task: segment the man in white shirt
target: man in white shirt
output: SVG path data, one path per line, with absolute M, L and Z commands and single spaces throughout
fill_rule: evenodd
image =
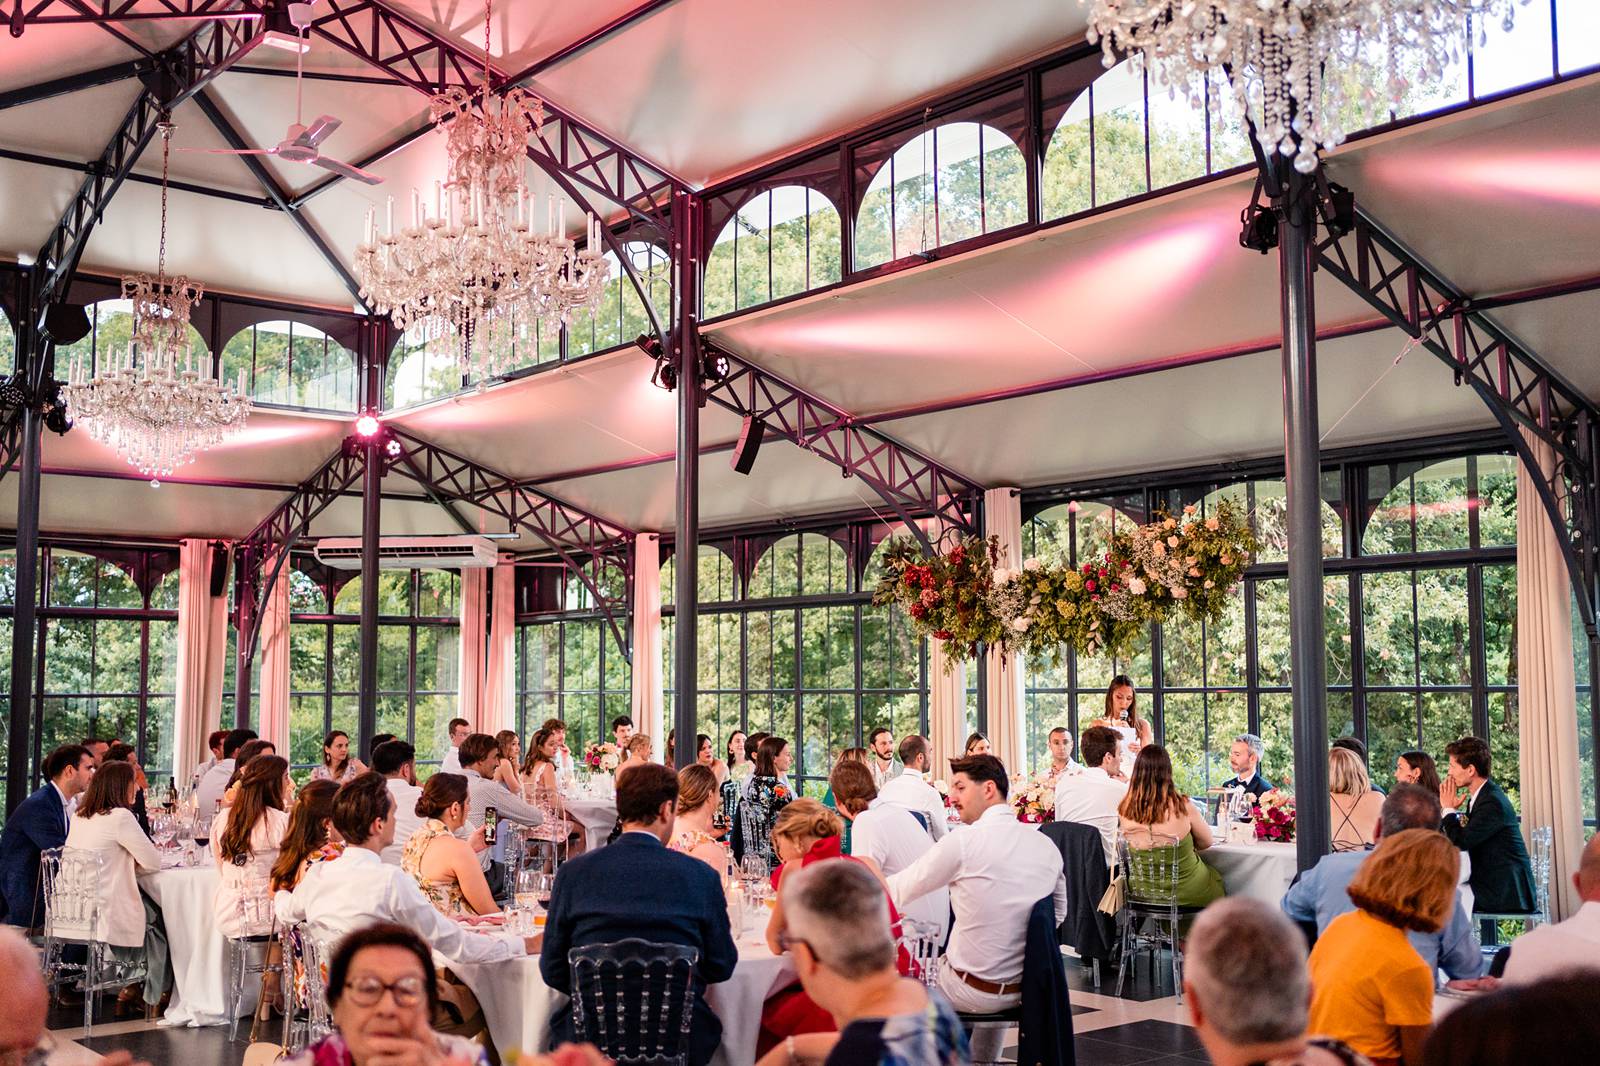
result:
M 1083 772 L 1083 766 L 1073 759 L 1073 737 L 1066 728 L 1057 726 L 1048 733 L 1048 742 L 1051 758 L 1050 765 L 1036 773 L 1033 780 L 1049 789 L 1053 790 L 1059 782 L 1063 775 L 1071 775 Z
M 881 790 L 886 782 L 896 777 L 901 768 L 894 756 L 896 746 L 892 731 L 885 726 L 878 726 L 871 731 L 868 738 L 869 766 L 873 773 L 875 786 Z
M 902 739 L 898 750 L 899 758 L 904 767 L 900 774 L 879 786 L 879 797 L 886 803 L 896 805 L 921 815 L 927 820 L 927 828 L 935 841 L 942 839 L 948 830 L 944 800 L 927 779 L 930 768 L 929 742 L 921 736 L 911 735 Z
M 947 836 L 907 869 L 886 879 L 892 899 L 900 910 L 933 890 L 947 886 L 956 919 L 937 975 L 937 987 L 958 1011 L 991 1014 L 1020 1004 L 1027 927 L 1033 907 L 1042 897 L 1052 897 L 1056 924 L 1066 915 L 1067 899 L 1060 851 L 1035 827 L 1019 822 L 1007 800 L 1008 780 L 1003 764 L 991 755 L 979 755 L 952 761 L 951 799 L 967 829 Z M 974 1040 L 973 1060 L 995 1061 L 1003 1033 L 984 1030 L 979 1035 L 993 1041 L 989 1048 Z
M 399 866 L 405 844 L 426 820 L 415 813 L 416 803 L 422 792 L 416 781 L 414 767 L 415 747 L 406 741 L 394 739 L 377 746 L 372 752 L 373 770 L 385 776 L 386 786 L 395 804 L 395 832 L 393 842 L 384 848 L 380 855 L 383 862 Z
M 544 818 L 539 810 L 492 778 L 501 758 L 495 738 L 487 734 L 472 733 L 460 743 L 461 772 L 467 779 L 469 794 L 467 822 L 476 827 L 483 827 L 487 808 L 495 807 L 498 821 L 533 826 L 541 824 Z M 503 885 L 506 834 L 503 826 L 493 845 L 479 855 L 480 863 L 489 876 L 490 887 L 499 895 Z
M 1530 984 L 1572 969 L 1600 970 L 1600 835 L 1591 838 L 1583 850 L 1578 871 L 1572 877 L 1582 903 L 1577 912 L 1563 922 L 1533 929 L 1512 942 L 1502 979 L 1507 984 Z
M 1079 745 L 1085 767 L 1081 773 L 1061 776 L 1056 785 L 1054 820 L 1093 825 L 1101 834 L 1108 868 L 1115 862 L 1120 822 L 1118 808 L 1126 795 L 1128 782 L 1120 777 L 1121 737 L 1114 729 L 1096 725 L 1084 731 Z
M 461 773 L 462 767 L 459 757 L 459 747 L 462 742 L 471 732 L 470 723 L 461 718 L 452 718 L 448 724 L 449 749 L 441 761 L 440 772 Z
M 460 964 L 487 962 L 538 952 L 540 939 L 468 931 L 442 914 L 423 895 L 413 879 L 398 868 L 380 861 L 381 850 L 393 842 L 395 830 L 395 805 L 382 775 L 368 771 L 341 787 L 334 800 L 331 819 L 347 844 L 339 858 L 311 865 L 293 892 L 279 892 L 274 903 L 280 922 L 306 922 L 314 935 L 331 949 L 339 939 L 353 931 L 378 922 L 392 922 L 414 930 L 432 949 Z
M 229 732 L 224 739 L 221 750 L 223 757 L 205 773 L 195 791 L 196 801 L 197 826 L 202 822 L 208 827 L 219 808 L 220 802 L 235 768 L 235 757 L 239 749 L 246 743 L 257 738 L 256 732 L 247 728 L 239 728 Z
M 215 730 L 209 734 L 207 745 L 210 755 L 197 765 L 191 777 L 191 788 L 197 787 L 206 773 L 223 758 L 223 743 L 229 731 L 223 730 Z
M 878 795 L 870 768 L 861 762 L 839 761 L 828 780 L 838 813 L 850 823 L 850 853 L 852 857 L 874 862 L 882 876 L 888 877 L 910 867 L 933 847 L 931 839 L 907 810 L 882 800 Z M 948 889 L 941 887 L 908 904 L 902 916 L 937 928 L 940 942 L 944 939 L 949 922 Z

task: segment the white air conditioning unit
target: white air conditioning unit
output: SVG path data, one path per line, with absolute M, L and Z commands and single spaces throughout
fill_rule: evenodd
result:
M 479 536 L 446 536 L 382 537 L 379 546 L 379 567 L 399 569 L 489 568 L 496 564 L 496 549 L 492 540 Z M 317 560 L 323 564 L 337 569 L 360 570 L 362 538 L 325 538 L 318 541 L 314 553 Z

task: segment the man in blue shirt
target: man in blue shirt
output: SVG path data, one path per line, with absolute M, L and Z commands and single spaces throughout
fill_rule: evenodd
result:
M 1319 935 L 1337 916 L 1355 909 L 1346 889 L 1371 851 L 1361 850 L 1326 855 L 1291 887 L 1282 900 L 1282 909 L 1294 920 L 1305 923 L 1315 922 Z M 1435 933 L 1409 932 L 1408 938 L 1426 963 L 1444 971 L 1451 980 L 1476 978 L 1481 974 L 1482 960 L 1472 935 L 1471 922 L 1458 897 L 1454 913 L 1444 928 Z M 1400 783 L 1384 800 L 1374 839 L 1411 829 L 1438 830 L 1441 808 L 1437 796 L 1418 785 Z

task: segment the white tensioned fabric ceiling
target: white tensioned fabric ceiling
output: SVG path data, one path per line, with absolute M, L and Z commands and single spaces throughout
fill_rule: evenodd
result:
M 983 484 L 1035 485 L 1270 456 L 1282 449 L 1276 258 L 1241 250 L 1236 238 L 1251 179 L 1233 175 L 910 270 L 713 322 L 710 337 Z M 995 6 L 919 0 L 793 5 L 677 0 L 541 73 L 531 87 L 698 188 L 1082 37 L 1083 9 L 1064 0 L 1018 0 Z M 1360 203 L 1468 295 L 1491 296 L 1600 275 L 1600 77 L 1591 75 L 1347 144 L 1327 165 Z M 650 361 L 633 348 L 393 415 L 396 424 L 633 529 L 671 530 L 675 400 L 648 383 Z M 259 410 L 243 437 L 206 455 L 157 490 L 123 476 L 127 467 L 83 434 L 46 438 L 42 525 L 47 532 L 226 537 L 243 534 L 340 445 L 349 419 Z M 1328 448 L 1492 427 L 1488 411 L 1426 350 L 1405 351 L 1407 339 L 1331 278 L 1318 277 L 1318 328 L 1349 334 L 1319 345 L 1321 425 Z M 279 211 L 174 191 L 169 264 L 217 289 L 331 307 L 350 306 L 342 282 Z M 749 478 L 727 466 L 738 419 L 711 405 L 702 422 L 702 523 L 709 527 L 883 506 L 865 485 L 795 446 L 769 441 Z M 99 154 L 136 90 L 121 82 L 0 111 L 0 148 L 82 162 Z M 1592 290 L 1495 310 L 1494 317 L 1592 397 L 1600 398 L 1600 365 L 1592 356 L 1600 293 Z M 427 102 L 405 87 L 307 81 L 305 113 L 335 112 L 346 121 L 325 149 L 356 160 L 421 125 Z M 636 7 L 636 3 L 498 3 L 492 48 L 497 69 L 520 70 Z M 348 264 L 368 203 L 429 184 L 442 172 L 443 144 L 430 134 L 371 167 L 389 180 L 379 191 L 343 182 L 305 206 L 304 216 Z M 98 27 L 38 27 L 0 43 L 0 92 L 107 65 L 136 54 Z M 37 249 L 77 186 L 78 173 L 0 158 L 0 259 Z M 125 183 L 88 244 L 83 269 L 108 274 L 151 267 L 158 191 L 148 184 Z M 292 80 L 230 70 L 211 89 L 221 109 L 252 142 L 274 144 L 294 113 Z M 391 474 L 383 518 L 385 533 L 456 532 L 455 524 L 403 475 Z M 175 179 L 259 198 L 262 191 L 238 160 L 185 152 L 172 157 Z M 482 9 L 477 4 L 389 3 L 478 53 Z M 176 112 L 178 145 L 218 148 L 220 140 L 191 102 Z M 359 501 L 349 498 L 318 519 L 317 535 L 351 534 L 359 528 Z M 307 70 L 373 74 L 355 59 L 324 44 L 306 56 Z M 323 172 L 269 159 L 266 166 L 292 192 L 310 187 Z M 132 25 L 125 32 L 154 47 L 184 32 Z M 249 65 L 293 66 L 293 56 L 258 48 Z M 0 527 L 14 523 L 15 492 L 0 491 Z M 159 153 L 147 152 L 137 170 L 159 173 Z

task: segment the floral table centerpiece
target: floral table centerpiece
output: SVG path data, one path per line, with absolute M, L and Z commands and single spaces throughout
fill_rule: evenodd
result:
M 1047 784 L 1043 779 L 1036 778 L 1025 781 L 1014 780 L 1011 802 L 1018 821 L 1029 824 L 1043 824 L 1053 821 L 1055 790 L 1053 783 Z
M 1259 841 L 1289 843 L 1294 841 L 1296 824 L 1296 810 L 1293 794 L 1275 788 L 1261 794 L 1251 809 L 1251 818 L 1253 822 L 1255 837 Z
M 583 757 L 585 765 L 593 772 L 611 773 L 616 770 L 620 762 L 620 753 L 613 742 L 590 743 L 585 749 Z

